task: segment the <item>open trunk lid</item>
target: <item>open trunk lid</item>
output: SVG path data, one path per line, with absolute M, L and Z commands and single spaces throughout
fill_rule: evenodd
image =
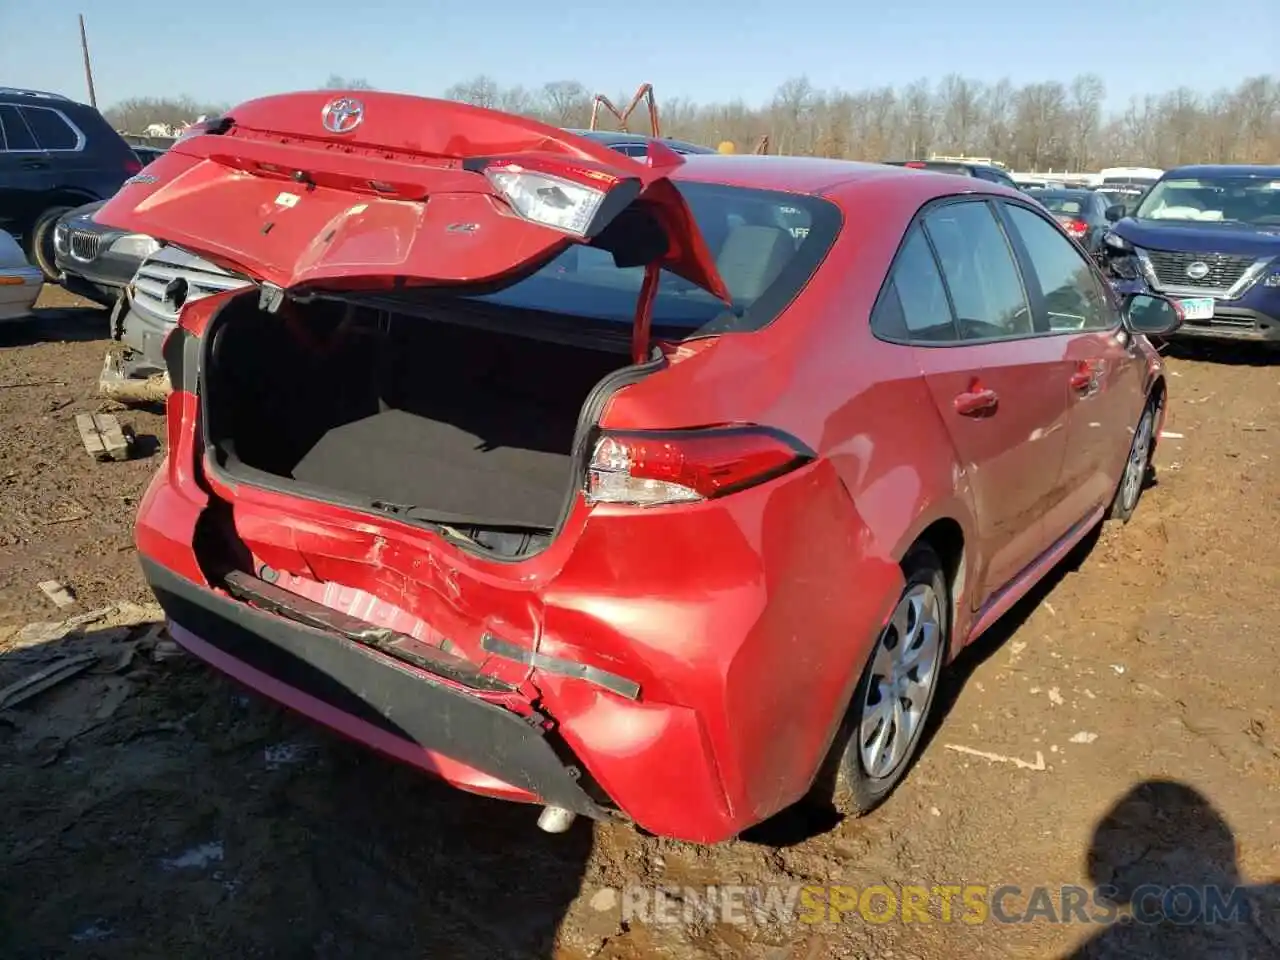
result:
M 290 292 L 390 289 L 413 285 L 500 288 L 529 274 L 576 242 L 610 249 L 620 266 L 648 266 L 655 284 L 659 266 L 728 301 L 729 295 L 691 212 L 668 175 L 684 158 L 656 143 L 644 163 L 584 138 L 528 119 L 455 102 L 385 93 L 316 91 L 273 96 L 251 101 L 195 128 L 141 174 L 131 178 L 97 215 L 102 222 L 163 239 L 271 286 Z M 647 340 L 647 298 L 636 311 L 637 332 Z

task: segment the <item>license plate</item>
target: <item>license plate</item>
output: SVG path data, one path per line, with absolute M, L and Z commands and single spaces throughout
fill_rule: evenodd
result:
M 1214 298 L 1209 298 L 1181 299 L 1181 305 L 1186 321 L 1200 321 L 1214 319 Z

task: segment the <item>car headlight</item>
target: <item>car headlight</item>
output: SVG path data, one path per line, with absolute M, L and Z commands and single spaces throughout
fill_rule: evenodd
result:
M 1113 249 L 1121 251 L 1132 251 L 1132 246 L 1128 241 L 1114 232 L 1108 231 L 1102 239 L 1105 244 Z
M 69 229 L 66 223 L 60 221 L 55 225 L 54 234 L 54 240 L 55 250 L 60 253 L 65 253 L 68 248 L 68 239 Z
M 144 259 L 157 251 L 161 245 L 158 241 L 149 236 L 138 234 L 131 234 L 119 238 L 113 242 L 110 247 L 111 252 L 125 256 L 135 257 L 139 259 Z

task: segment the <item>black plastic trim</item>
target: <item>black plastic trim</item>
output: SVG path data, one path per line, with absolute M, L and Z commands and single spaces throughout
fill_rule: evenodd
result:
M 612 819 L 611 814 L 588 794 L 587 787 L 596 788 L 578 767 L 564 761 L 568 749 L 550 733 L 513 712 L 383 656 L 339 634 L 310 627 L 258 609 L 194 583 L 143 557 L 141 563 L 145 577 L 169 619 L 206 643 L 254 669 L 414 745 L 440 753 L 537 796 L 540 800 L 599 820 Z

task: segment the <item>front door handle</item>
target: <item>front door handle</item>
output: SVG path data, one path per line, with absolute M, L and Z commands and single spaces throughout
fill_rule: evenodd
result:
M 998 407 L 998 396 L 994 390 L 977 388 L 972 390 L 961 393 L 954 398 L 954 407 L 957 413 L 964 416 L 977 417 L 988 416 L 995 413 Z
M 34 159 L 21 161 L 20 166 L 22 169 L 33 170 L 47 169 L 49 165 L 47 161 Z
M 1078 365 L 1076 370 L 1069 379 L 1069 385 L 1074 391 L 1088 395 L 1094 393 L 1098 388 L 1103 366 L 1102 361 L 1082 361 Z

